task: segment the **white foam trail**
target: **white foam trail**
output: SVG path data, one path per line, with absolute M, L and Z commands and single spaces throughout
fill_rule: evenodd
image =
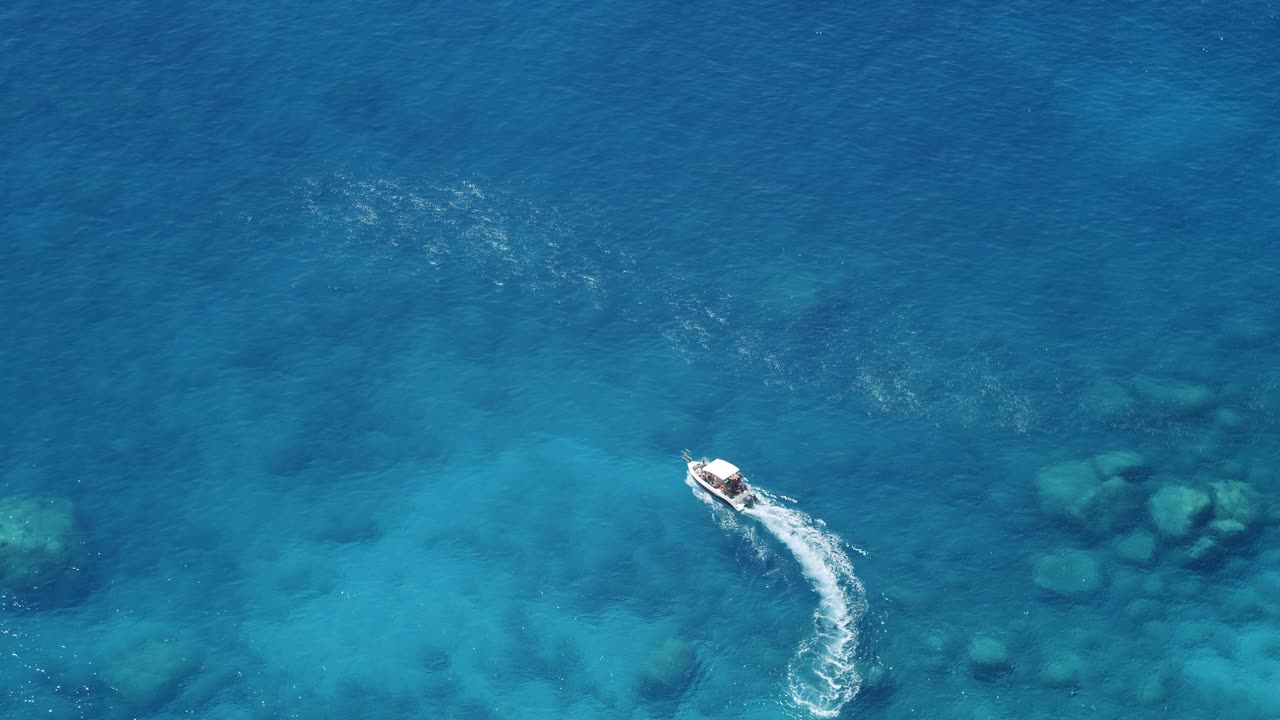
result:
M 860 690 L 861 682 L 855 663 L 859 639 L 859 623 L 866 609 L 865 592 L 839 537 L 821 527 L 818 522 L 803 512 L 773 503 L 773 497 L 755 487 L 759 500 L 755 507 L 745 512 L 756 518 L 793 553 L 820 600 L 813 617 L 815 634 L 800 644 L 788 667 L 788 688 L 793 702 L 818 717 L 836 717 Z
M 760 538 L 754 527 L 736 521 L 735 513 L 714 499 L 686 473 L 685 484 L 690 487 L 697 498 L 711 508 L 715 521 L 724 530 L 738 534 L 751 546 L 758 560 L 762 562 L 768 562 L 774 555 L 767 544 Z

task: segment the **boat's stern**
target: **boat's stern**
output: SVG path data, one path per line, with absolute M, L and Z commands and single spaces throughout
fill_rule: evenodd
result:
M 692 478 L 696 480 L 698 475 L 697 471 L 706 464 L 705 462 L 696 460 L 686 452 L 681 454 L 682 459 L 686 462 L 688 474 Z

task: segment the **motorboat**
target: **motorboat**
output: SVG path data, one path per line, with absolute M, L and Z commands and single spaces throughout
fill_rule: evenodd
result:
M 740 469 L 731 463 L 722 459 L 707 460 L 695 460 L 686 452 L 681 455 L 687 464 L 689 478 L 711 495 L 738 511 L 752 507 L 757 499 L 747 483 Z

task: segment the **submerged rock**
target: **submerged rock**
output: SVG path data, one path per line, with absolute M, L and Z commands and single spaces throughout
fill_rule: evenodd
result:
M 1103 578 L 1100 564 L 1090 553 L 1081 550 L 1067 549 L 1037 559 L 1034 565 L 1033 582 L 1042 589 L 1061 596 L 1072 597 L 1091 594 L 1101 587 Z
M 188 643 L 157 635 L 139 639 L 120 648 L 105 660 L 101 678 L 126 704 L 131 710 L 138 712 L 150 712 L 162 707 L 177 695 L 184 681 L 199 668 L 200 660 L 196 647 Z
M 892 688 L 893 680 L 890 670 L 884 664 L 876 663 L 867 667 L 861 671 L 861 692 L 869 694 L 878 694 L 887 692 Z
M 1148 502 L 1148 507 L 1152 521 L 1158 531 L 1165 536 L 1176 538 L 1185 537 L 1198 527 L 1207 516 L 1210 505 L 1209 495 L 1202 490 L 1182 485 L 1169 485 L 1161 488 Z
M 1227 718 L 1280 718 L 1280 695 L 1277 691 L 1276 677 L 1280 677 L 1280 641 L 1273 623 L 1251 622 L 1235 626 L 1220 626 L 1221 641 L 1217 643 L 1190 643 L 1183 661 L 1177 687 L 1187 689 L 1201 697 L 1214 699 L 1219 711 L 1212 716 Z
M 56 581 L 67 567 L 76 538 L 73 506 L 69 500 L 64 499 L 29 497 L 0 498 L 0 586 L 23 590 L 37 589 Z
M 1132 383 L 1137 396 L 1153 409 L 1174 415 L 1194 415 L 1203 413 L 1211 409 L 1215 400 L 1214 392 L 1208 386 L 1192 383 L 1159 381 L 1151 378 L 1139 377 Z
M 1153 559 L 1156 546 L 1155 539 L 1151 534 L 1144 531 L 1134 531 L 1118 539 L 1114 545 L 1117 556 L 1127 562 L 1140 565 L 1149 565 Z
M 1220 408 L 1214 414 L 1214 421 L 1216 425 L 1225 430 L 1237 430 L 1244 426 L 1245 422 L 1243 415 L 1234 409 L 1226 408 Z
M 1040 469 L 1036 479 L 1041 509 L 1047 515 L 1080 519 L 1086 516 L 1100 482 L 1092 463 L 1073 461 L 1053 465 Z
M 691 644 L 679 638 L 669 638 L 660 645 L 654 648 L 646 657 L 640 668 L 641 691 L 649 697 L 666 697 L 678 694 L 684 690 L 693 678 L 697 662 L 696 654 Z
M 1044 664 L 1039 673 L 1039 678 L 1042 683 L 1050 687 L 1061 688 L 1075 687 L 1079 685 L 1084 673 L 1084 662 L 1080 657 L 1074 654 L 1067 654 L 1052 660 Z
M 1131 479 L 1145 474 L 1147 470 L 1147 462 L 1143 456 L 1133 451 L 1111 451 L 1094 456 L 1093 462 L 1099 476 L 1103 478 L 1109 478 L 1115 476 Z
M 1206 535 L 1199 538 L 1182 551 L 1182 559 L 1185 564 L 1199 567 L 1215 565 L 1225 557 L 1225 548 L 1217 538 Z
M 1234 521 L 1246 529 L 1260 517 L 1262 509 L 1259 494 L 1251 485 L 1243 481 L 1234 480 L 1230 481 L 1214 482 L 1211 486 L 1215 521 Z
M 1008 672 L 1012 667 L 1006 645 L 998 639 L 988 636 L 977 636 L 971 641 L 968 651 L 968 657 L 971 669 L 975 676 L 981 678 L 990 678 Z
M 1104 478 L 1097 473 L 1094 461 L 1070 461 L 1042 468 L 1037 475 L 1037 485 L 1041 509 L 1046 515 L 1067 519 L 1094 533 L 1107 533 L 1137 505 L 1133 487 L 1117 474 Z M 1103 460 L 1109 468 L 1123 467 L 1134 458 L 1112 458 Z
M 1225 540 L 1234 540 L 1244 535 L 1247 531 L 1248 527 L 1242 523 L 1236 520 L 1226 519 L 1228 520 L 1216 520 L 1209 523 L 1208 528 L 1209 532 L 1213 537 Z
M 949 672 L 953 662 L 954 641 L 951 635 L 945 631 L 936 630 L 925 633 L 920 639 L 925 651 L 918 655 L 921 667 L 928 672 Z

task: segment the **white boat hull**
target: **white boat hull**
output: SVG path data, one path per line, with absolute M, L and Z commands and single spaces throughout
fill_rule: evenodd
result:
M 737 511 L 743 511 L 753 505 L 754 497 L 749 488 L 735 497 L 731 497 L 717 487 L 702 479 L 696 468 L 704 463 L 688 462 L 688 477 L 712 496 Z

